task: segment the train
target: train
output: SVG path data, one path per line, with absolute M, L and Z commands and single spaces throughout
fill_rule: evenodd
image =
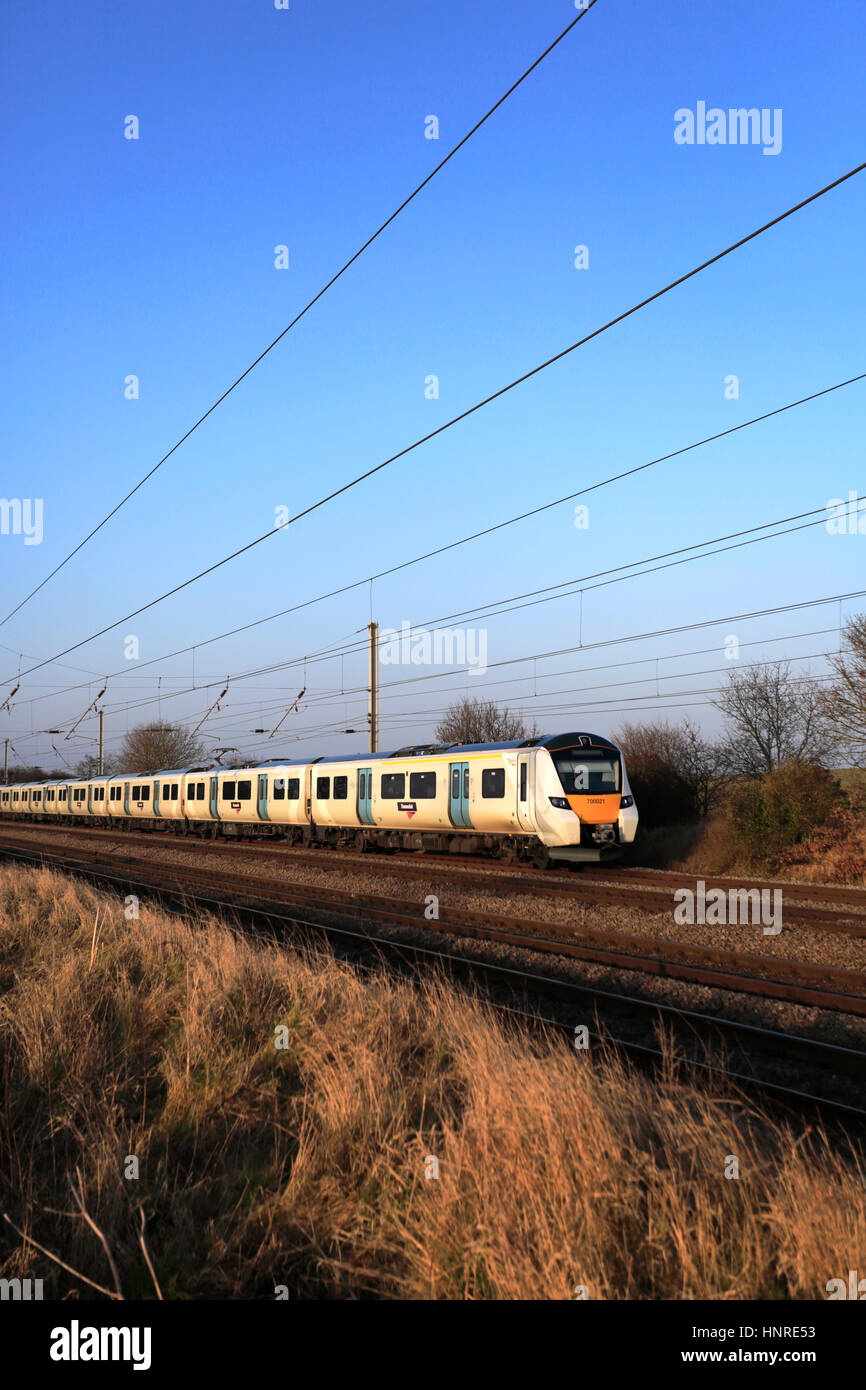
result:
M 505 861 L 527 860 L 542 868 L 558 862 L 600 862 L 618 859 L 637 833 L 638 814 L 621 751 L 609 740 L 591 733 L 565 733 L 513 741 L 410 746 L 388 753 L 322 756 L 299 760 L 276 760 L 229 768 L 221 765 L 0 786 L 0 821 L 81 822 L 97 826 L 215 837 L 278 837 L 297 845 L 487 853 Z

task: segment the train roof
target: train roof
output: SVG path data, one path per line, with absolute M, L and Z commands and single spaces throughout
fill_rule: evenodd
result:
M 11 783 L 6 787 L 20 789 L 49 786 L 68 786 L 79 783 L 102 783 L 122 779 L 183 776 L 193 774 L 218 774 L 235 773 L 262 768 L 320 766 L 336 764 L 357 764 L 377 760 L 402 759 L 452 753 L 457 756 L 467 753 L 492 752 L 542 747 L 552 752 L 578 747 L 596 747 L 617 751 L 617 745 L 603 736 L 585 731 L 576 731 L 549 736 L 539 735 L 527 739 L 490 742 L 440 744 L 432 743 L 406 746 L 387 752 L 320 755 L 306 758 L 273 758 L 232 768 L 218 764 L 175 769 L 133 773 L 126 772 L 94 777 L 48 778 L 41 782 Z

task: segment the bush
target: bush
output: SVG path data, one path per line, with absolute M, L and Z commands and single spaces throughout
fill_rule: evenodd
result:
M 760 777 L 737 782 L 729 789 L 727 807 L 728 834 L 733 843 L 751 859 L 777 865 L 783 861 L 793 847 L 805 840 L 819 827 L 827 824 L 837 810 L 847 804 L 847 798 L 836 779 L 822 767 L 802 762 L 787 762 Z

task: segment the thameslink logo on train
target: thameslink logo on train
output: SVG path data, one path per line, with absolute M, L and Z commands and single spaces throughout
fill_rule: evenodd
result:
M 727 891 L 721 888 L 707 890 L 705 881 L 697 880 L 696 889 L 682 888 L 675 891 L 674 900 L 677 904 L 674 910 L 674 919 L 677 924 L 722 925 L 762 925 L 763 935 L 776 936 L 782 929 L 782 889 L 732 888 Z

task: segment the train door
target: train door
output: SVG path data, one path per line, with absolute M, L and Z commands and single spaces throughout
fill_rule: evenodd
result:
M 267 802 L 268 798 L 268 778 L 267 774 L 259 774 L 257 788 L 257 806 L 259 819 L 265 821 L 269 820 L 269 815 Z
M 93 790 L 92 786 L 88 783 L 87 794 L 87 805 L 88 813 L 92 814 L 93 808 L 92 804 Z
M 153 786 L 153 812 L 155 816 L 160 816 L 160 811 L 159 805 L 160 801 L 160 780 L 155 778 Z
M 519 753 L 517 760 L 517 819 L 522 829 L 533 830 L 533 810 L 531 794 L 531 768 L 530 757 L 528 753 Z
M 128 782 L 124 784 L 124 814 L 129 817 L 130 814 L 130 783 Z
M 372 768 L 358 768 L 357 807 L 358 816 L 361 824 L 373 825 L 372 800 Z
M 213 820 L 219 820 L 218 799 L 218 777 L 213 775 L 210 779 L 210 813 Z
M 457 828 L 472 829 L 472 824 L 469 811 L 469 762 L 451 762 L 449 769 L 449 811 L 452 824 Z

